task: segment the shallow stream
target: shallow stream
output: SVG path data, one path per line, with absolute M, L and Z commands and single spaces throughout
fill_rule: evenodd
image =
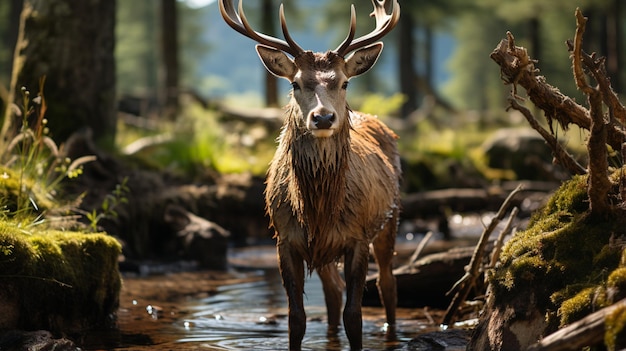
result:
M 86 334 L 79 342 L 82 348 L 88 350 L 152 350 L 156 351 L 173 350 L 246 350 L 265 351 L 288 350 L 288 327 L 286 298 L 277 267 L 275 247 L 262 246 L 230 251 L 229 256 L 231 270 L 227 272 L 191 272 L 183 266 L 179 273 L 169 267 L 149 266 L 139 275 L 125 275 L 118 314 L 117 329 Z M 398 308 L 397 332 L 395 340 L 386 340 L 384 330 L 384 310 L 380 307 L 363 307 L 363 345 L 365 350 L 407 350 L 406 343 L 421 334 L 437 330 L 444 311 L 439 310 Z M 302 350 L 349 351 L 349 344 L 342 330 L 337 337 L 327 337 L 326 314 L 321 282 L 314 273 L 305 283 L 305 306 L 307 313 L 307 328 Z M 456 238 L 476 238 L 490 218 L 454 216 L 451 221 L 450 226 Z M 414 236 L 410 233 L 398 240 L 396 247 L 401 262 L 403 256 L 409 257 L 422 236 Z
M 111 331 L 95 332 L 84 336 L 80 346 L 88 350 L 287 350 L 287 304 L 277 268 L 264 267 L 256 270 L 234 270 L 227 273 L 205 272 L 181 272 L 140 277 L 126 276 L 121 297 L 121 304 L 118 314 L 118 328 Z M 363 347 L 368 350 L 399 350 L 411 339 L 421 333 L 437 329 L 433 320 L 439 320 L 440 311 L 429 311 L 425 309 L 398 309 L 398 331 L 395 340 L 385 340 L 384 325 L 384 310 L 380 307 L 363 307 Z M 349 350 L 348 340 L 342 330 L 338 337 L 328 338 L 326 331 L 326 315 L 321 283 L 315 274 L 306 280 L 305 306 L 307 313 L 307 328 L 302 350 L 326 350 L 330 351 Z M 275 254 L 275 250 L 258 252 L 255 257 Z

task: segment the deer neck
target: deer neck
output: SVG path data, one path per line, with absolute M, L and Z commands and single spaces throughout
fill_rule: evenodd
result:
M 301 111 L 296 107 L 296 111 L 286 120 L 287 128 L 291 133 L 284 135 L 282 142 L 287 142 L 293 178 L 291 188 L 292 204 L 300 222 L 307 230 L 309 244 L 317 237 L 329 232 L 339 219 L 345 206 L 346 176 L 350 147 L 350 133 L 349 128 L 343 128 L 327 138 L 315 138 L 299 121 L 303 121 Z

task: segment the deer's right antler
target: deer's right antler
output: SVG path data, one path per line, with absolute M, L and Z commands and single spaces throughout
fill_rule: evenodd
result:
M 350 30 L 348 35 L 335 51 L 339 55 L 343 57 L 347 54 L 359 48 L 364 47 L 377 41 L 391 31 L 399 21 L 400 11 L 400 7 L 397 0 L 392 0 L 391 9 L 391 15 L 387 15 L 385 7 L 387 0 L 372 0 L 374 9 L 370 16 L 376 18 L 376 27 L 372 32 L 354 40 L 356 28 L 356 17 L 354 5 L 351 8 L 351 15 Z
M 220 12 L 227 24 L 238 32 L 254 40 L 259 43 L 282 51 L 296 57 L 305 51 L 292 39 L 287 28 L 284 12 L 283 5 L 281 4 L 279 12 L 281 27 L 285 40 L 282 40 L 253 30 L 246 17 L 243 10 L 242 0 L 239 0 L 238 12 L 235 10 L 231 0 L 220 0 L 219 3 Z

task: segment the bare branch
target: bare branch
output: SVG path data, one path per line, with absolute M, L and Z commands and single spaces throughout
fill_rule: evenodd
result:
M 463 301 L 465 301 L 470 291 L 475 285 L 481 269 L 485 252 L 485 247 L 488 242 L 488 238 L 500 222 L 504 217 L 511 201 L 515 195 L 523 189 L 522 185 L 518 185 L 509 195 L 502 204 L 496 215 L 482 233 L 469 264 L 465 275 L 453 286 L 449 293 L 456 290 L 456 293 L 445 314 L 442 323 L 444 325 L 448 325 L 454 322 L 454 319 L 459 307 Z
M 587 18 L 583 16 L 579 8 L 576 8 L 576 19 L 577 27 L 574 39 L 574 48 L 572 53 L 573 69 L 573 73 L 576 84 L 578 88 L 582 90 L 584 94 L 588 95 L 592 93 L 593 89 L 588 84 L 586 80 L 585 75 L 582 68 L 581 54 L 582 40 L 583 35 L 586 26 Z
M 525 106 L 520 105 L 514 97 L 509 98 L 510 107 L 520 112 L 526 119 L 532 128 L 536 130 L 541 135 L 552 150 L 557 163 L 560 164 L 573 174 L 586 174 L 586 169 L 582 166 L 563 148 L 554 135 L 544 129 Z
M 583 128 L 589 130 L 591 126 L 591 118 L 588 110 L 546 82 L 544 77 L 536 75 L 538 71 L 534 66 L 534 61 L 529 58 L 525 48 L 515 46 L 514 39 L 511 34 L 507 32 L 507 39 L 503 39 L 489 56 L 501 67 L 501 75 L 506 84 L 521 85 L 526 91 L 529 98 L 534 105 L 543 110 L 550 124 L 555 119 L 565 130 L 571 123 Z M 624 131 L 620 126 L 611 124 L 607 130 L 607 143 L 615 150 L 621 150 L 621 145 L 625 137 Z
M 608 166 L 606 142 L 607 142 L 607 125 L 604 118 L 602 93 L 599 90 L 588 85 L 583 72 L 581 55 L 582 37 L 584 33 L 586 23 L 586 19 L 577 7 L 576 12 L 577 25 L 572 56 L 574 75 L 577 86 L 587 95 L 590 109 L 589 112 L 591 119 L 590 133 L 587 145 L 589 160 L 589 182 L 587 190 L 589 198 L 589 207 L 592 215 L 606 215 L 610 208 L 608 198 L 608 194 L 611 188 L 611 184 L 608 175 Z

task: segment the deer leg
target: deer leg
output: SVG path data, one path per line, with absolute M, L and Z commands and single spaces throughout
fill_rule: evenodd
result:
M 306 325 L 306 315 L 303 304 L 304 282 L 304 264 L 301 258 L 296 255 L 294 250 L 287 245 L 278 243 L 278 249 L 279 267 L 288 300 L 288 318 L 289 350 L 301 350 L 301 344 L 305 333 Z
M 373 240 L 374 255 L 378 266 L 379 274 L 377 280 L 377 286 L 380 298 L 386 313 L 387 331 L 393 333 L 395 328 L 396 316 L 397 294 L 396 279 L 392 271 L 392 262 L 394 254 L 394 249 L 396 233 L 395 226 L 395 219 L 392 219 L 378 236 Z
M 346 280 L 346 303 L 343 314 L 344 327 L 349 341 L 351 350 L 362 350 L 362 314 L 361 307 L 364 287 L 368 264 L 369 252 L 367 243 L 363 242 L 357 243 L 353 249 L 347 251 L 345 255 L 345 269 L 344 273 Z
M 340 321 L 342 301 L 342 296 L 345 284 L 339 273 L 336 264 L 332 263 L 318 269 L 317 271 L 322 283 L 323 290 L 326 304 L 328 324 L 328 335 L 335 335 L 338 331 Z

